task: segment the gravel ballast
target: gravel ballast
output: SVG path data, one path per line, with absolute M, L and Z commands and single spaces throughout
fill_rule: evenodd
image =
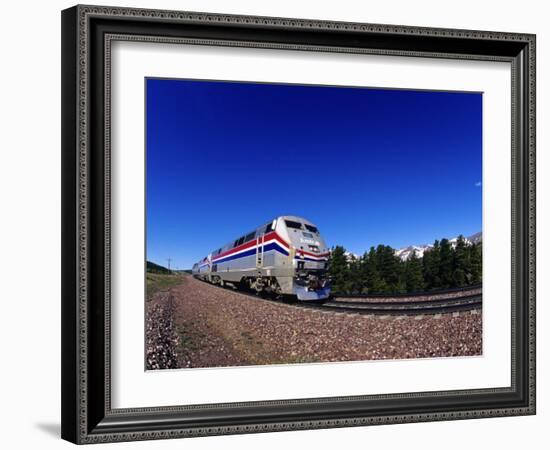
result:
M 158 292 L 151 297 L 146 303 L 146 353 L 145 357 L 146 361 L 146 370 L 157 369 L 177 368 L 178 364 L 176 350 L 178 342 L 178 337 L 175 331 L 174 321 L 173 296 L 171 292 Z
M 149 368 L 178 367 L 215 367 L 294 363 L 348 361 L 482 355 L 482 317 L 481 310 L 445 314 L 416 316 L 371 316 L 320 310 L 255 298 L 207 284 L 185 275 L 182 283 L 166 292 L 156 294 L 146 309 L 148 314 L 161 317 L 171 327 L 162 338 L 158 336 L 158 326 L 149 323 L 154 319 L 146 317 L 148 348 L 154 348 L 156 342 L 169 343 L 170 351 L 160 352 L 162 361 L 167 358 L 170 362 Z M 163 313 L 152 307 L 155 303 L 163 306 Z M 167 322 L 166 313 L 171 313 L 173 319 Z

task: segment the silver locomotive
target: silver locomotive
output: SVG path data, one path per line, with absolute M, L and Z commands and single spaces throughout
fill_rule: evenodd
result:
M 330 286 L 327 275 L 329 251 L 317 227 L 306 219 L 295 216 L 281 216 L 215 250 L 193 266 L 192 272 L 195 277 L 221 286 L 230 285 L 251 289 L 259 293 L 271 293 L 277 295 L 292 295 L 303 301 L 322 300 L 330 297 Z

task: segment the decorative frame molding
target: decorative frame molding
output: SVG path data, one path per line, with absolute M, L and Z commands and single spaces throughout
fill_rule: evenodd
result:
M 62 234 L 62 437 L 76 443 L 89 443 L 352 426 L 535 414 L 535 40 L 535 35 L 508 33 L 278 18 L 91 6 L 76 6 L 62 12 Z M 348 53 L 378 54 L 399 56 L 508 61 L 512 66 L 512 386 L 504 388 L 325 398 L 112 410 L 110 399 L 110 87 L 111 43 L 117 40 Z

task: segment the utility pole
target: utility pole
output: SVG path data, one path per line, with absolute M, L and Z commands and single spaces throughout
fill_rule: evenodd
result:
M 168 270 L 170 270 L 170 264 L 172 260 L 173 259 L 169 258 L 167 259 L 168 263 Z

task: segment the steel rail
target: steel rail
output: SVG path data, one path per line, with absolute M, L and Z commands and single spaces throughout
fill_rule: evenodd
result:
M 474 297 L 459 298 L 433 301 L 413 302 L 401 302 L 397 305 L 392 302 L 377 303 L 375 304 L 364 302 L 348 302 L 330 301 L 320 305 L 313 305 L 321 308 L 339 312 L 350 312 L 360 314 L 387 315 L 406 315 L 435 314 L 443 314 L 478 309 L 482 309 L 482 297 L 479 295 Z
M 361 301 L 355 302 L 338 300 L 340 297 L 324 302 L 302 302 L 295 300 L 285 302 L 275 298 L 241 290 L 230 286 L 221 287 L 199 279 L 208 285 L 234 292 L 256 300 L 267 301 L 281 305 L 285 305 L 336 313 L 341 312 L 354 314 L 371 315 L 430 315 L 477 310 L 482 309 L 482 295 L 478 294 L 465 296 L 431 300 L 414 301 L 376 302 Z

